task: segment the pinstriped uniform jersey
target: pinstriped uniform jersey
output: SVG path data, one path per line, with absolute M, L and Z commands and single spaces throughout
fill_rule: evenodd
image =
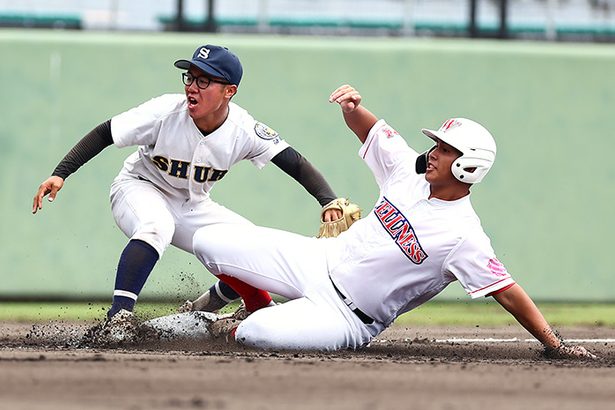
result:
M 332 280 L 362 311 L 386 327 L 398 316 L 424 303 L 439 293 L 452 282 L 458 281 L 473 299 L 505 288 L 515 283 L 505 267 L 499 262 L 472 206 L 469 195 L 454 201 L 446 201 L 434 198 L 429 199 L 430 187 L 424 176 L 416 173 L 414 164 L 418 154 L 410 148 L 399 134 L 381 119 L 373 126 L 359 152 L 373 173 L 380 190 L 380 197 L 371 212 L 338 237 L 327 242 L 327 257 Z

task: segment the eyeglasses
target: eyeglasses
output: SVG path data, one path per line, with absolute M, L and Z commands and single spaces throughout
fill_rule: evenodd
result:
M 207 89 L 211 82 L 216 83 L 227 85 L 229 85 L 229 83 L 221 81 L 216 80 L 205 76 L 201 76 L 195 77 L 191 73 L 187 72 L 182 74 L 182 82 L 187 86 L 193 85 L 191 84 L 196 81 L 196 84 L 198 88 L 203 90 Z

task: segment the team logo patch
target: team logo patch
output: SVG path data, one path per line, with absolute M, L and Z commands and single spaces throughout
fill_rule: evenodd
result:
M 400 134 L 395 130 L 389 127 L 383 127 L 382 131 L 386 137 L 388 139 L 398 135 Z
M 257 136 L 265 140 L 272 140 L 278 137 L 279 135 L 277 132 L 268 126 L 262 123 L 258 122 L 256 122 L 254 129 Z
M 428 256 L 422 247 L 411 224 L 403 214 L 384 196 L 383 200 L 375 207 L 374 212 L 377 218 L 383 227 L 395 242 L 402 252 L 414 263 L 418 265 L 422 263 Z

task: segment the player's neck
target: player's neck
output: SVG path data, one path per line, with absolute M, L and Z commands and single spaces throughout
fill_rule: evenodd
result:
M 218 110 L 204 117 L 194 120 L 195 124 L 204 136 L 210 134 L 219 128 L 226 120 L 229 114 L 230 110 L 228 105 L 225 105 Z
M 430 187 L 430 192 L 429 199 L 435 198 L 446 201 L 452 201 L 460 199 L 470 194 L 470 184 L 467 184 L 459 182 L 459 183 L 443 185 L 436 185 L 432 184 Z

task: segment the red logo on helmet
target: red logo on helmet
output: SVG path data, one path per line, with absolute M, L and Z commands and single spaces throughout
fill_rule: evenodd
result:
M 459 121 L 455 119 L 450 119 L 445 122 L 444 122 L 440 128 L 440 131 L 445 132 L 458 127 L 462 125 L 463 124 Z

